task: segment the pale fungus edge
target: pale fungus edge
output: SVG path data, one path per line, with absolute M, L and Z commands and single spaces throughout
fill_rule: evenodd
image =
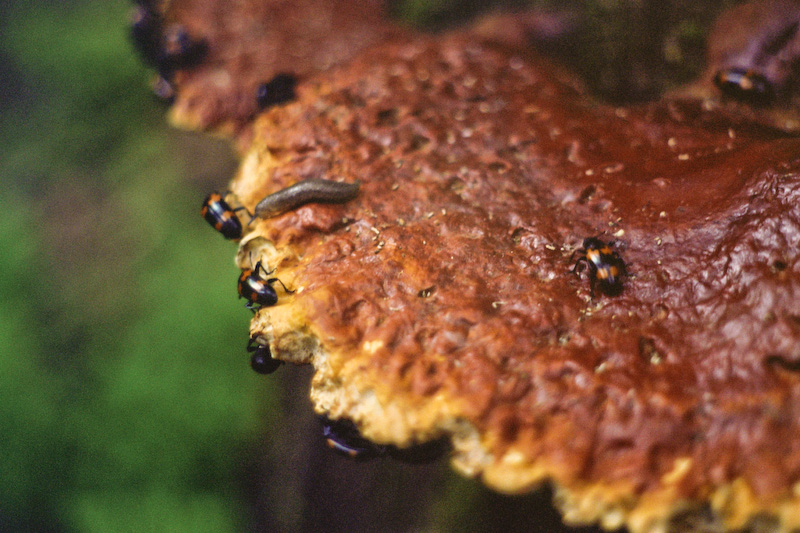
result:
M 675 517 L 700 516 L 710 510 L 713 517 L 703 516 L 704 531 L 748 531 L 759 521 L 758 531 L 764 531 L 762 522 L 765 517 L 775 526 L 765 531 L 790 532 L 800 528 L 800 485 L 791 493 L 772 502 L 762 502 L 743 479 L 709 489 L 704 500 L 686 500 L 681 497 L 678 486 L 682 478 L 693 466 L 690 457 L 676 459 L 673 469 L 662 477 L 659 488 L 640 493 L 626 483 L 587 482 L 573 479 L 545 457 L 531 458 L 511 447 L 499 457 L 491 449 L 491 436 L 481 435 L 477 428 L 463 416 L 459 402 L 440 393 L 421 399 L 397 390 L 387 391 L 384 382 L 364 365 L 358 354 L 348 354 L 347 358 L 328 350 L 307 320 L 305 310 L 292 302 L 260 310 L 251 323 L 251 333 L 267 338 L 275 358 L 297 364 L 311 364 L 314 368 L 310 396 L 315 411 L 334 419 L 343 418 L 351 420 L 365 438 L 378 444 L 389 444 L 405 447 L 444 437 L 451 443 L 450 463 L 455 470 L 466 477 L 478 478 L 489 488 L 505 494 L 522 494 L 536 490 L 547 483 L 553 486 L 555 503 L 565 523 L 571 525 L 598 524 L 609 531 L 625 526 L 632 533 L 666 533 L 679 530 L 671 524 Z
M 267 342 L 274 357 L 288 363 L 313 365 L 314 371 L 309 396 L 316 412 L 333 419 L 345 418 L 353 422 L 363 437 L 377 444 L 406 447 L 445 437 L 450 443 L 450 463 L 455 470 L 468 478 L 477 478 L 489 488 L 505 494 L 525 494 L 549 483 L 554 489 L 554 501 L 565 523 L 573 526 L 597 524 L 610 531 L 624 526 L 632 533 L 667 533 L 688 531 L 672 524 L 677 516 L 690 521 L 696 515 L 703 532 L 754 531 L 790 532 L 800 529 L 800 484 L 773 502 L 762 502 L 744 479 L 738 478 L 727 484 L 710 488 L 700 500 L 686 500 L 679 493 L 678 484 L 693 466 L 690 456 L 676 459 L 672 470 L 663 476 L 658 488 L 641 493 L 627 483 L 586 482 L 578 480 L 544 456 L 529 458 L 512 446 L 498 457 L 492 449 L 493 436 L 483 434 L 462 414 L 465 410 L 458 400 L 441 393 L 422 398 L 401 390 L 388 390 L 384 379 L 366 364 L 369 355 L 382 348 L 378 341 L 366 342 L 357 353 L 339 353 L 325 342 L 308 318 L 311 314 L 297 298 L 279 299 L 278 305 L 260 308 L 251 322 L 251 334 L 261 337 Z M 277 247 L 256 229 L 242 238 L 235 262 L 241 268 L 249 268 L 259 260 L 279 270 L 281 279 L 302 294 L 302 261 L 290 247 Z

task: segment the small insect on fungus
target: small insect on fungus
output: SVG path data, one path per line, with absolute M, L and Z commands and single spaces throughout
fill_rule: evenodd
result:
M 279 73 L 268 82 L 263 83 L 258 86 L 256 93 L 256 100 L 259 108 L 263 109 L 291 101 L 295 98 L 295 88 L 297 84 L 297 77 L 291 74 L 285 73 Z
M 752 69 L 736 68 L 729 68 L 718 71 L 714 78 L 714 83 L 724 95 L 734 99 L 750 103 L 756 105 L 765 105 L 771 102 L 774 96 L 774 92 L 771 83 L 761 74 Z
M 186 29 L 182 25 L 174 24 L 165 28 L 160 40 L 160 46 L 157 63 L 158 70 L 164 77 L 169 79 L 174 71 L 195 67 L 203 61 L 208 51 L 208 44 L 206 40 L 191 37 Z
M 138 2 L 133 9 L 131 16 L 130 35 L 134 46 L 146 63 L 153 65 L 157 64 L 159 53 L 159 44 L 162 29 L 160 16 L 151 6 L 145 3 Z
M 282 365 L 281 361 L 273 358 L 269 346 L 260 344 L 257 340 L 258 336 L 251 336 L 246 349 L 248 353 L 251 353 L 251 359 L 250 364 L 252 369 L 257 373 L 265 375 L 273 373 Z
M 242 210 L 247 211 L 245 207 L 240 207 L 233 209 L 225 200 L 222 195 L 216 192 L 213 192 L 207 196 L 202 205 L 201 210 L 201 215 L 206 221 L 226 238 L 233 240 L 237 240 L 242 237 L 243 227 L 241 222 L 235 212 Z
M 285 285 L 277 278 L 268 278 L 275 270 L 267 272 L 259 259 L 253 269 L 244 269 L 238 280 L 238 290 L 240 297 L 248 300 L 246 307 L 254 312 L 261 307 L 266 306 L 271 306 L 277 303 L 277 293 L 272 285 L 277 282 L 280 283 L 286 293 L 294 293 L 295 291 L 287 289 Z M 263 278 L 260 274 L 260 272 L 264 274 Z
M 374 444 L 362 437 L 354 425 L 348 420 L 332 420 L 326 417 L 322 417 L 321 421 L 323 428 L 323 435 L 329 447 L 338 453 L 352 459 L 365 459 L 374 457 L 385 454 L 385 447 Z
M 574 253 L 573 257 L 577 254 L 578 258 L 571 272 L 578 274 L 583 264 L 588 265 L 589 269 L 590 284 L 592 297 L 595 297 L 595 290 L 598 285 L 602 293 L 608 296 L 615 296 L 620 294 L 623 288 L 622 277 L 627 275 L 625 264 L 617 252 L 611 248 L 612 244 L 608 244 L 595 237 L 588 237 L 583 242 L 583 246 Z

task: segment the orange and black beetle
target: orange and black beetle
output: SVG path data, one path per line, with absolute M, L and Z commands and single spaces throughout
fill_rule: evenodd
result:
M 352 422 L 346 419 L 332 420 L 326 417 L 322 417 L 321 422 L 322 423 L 323 435 L 329 447 L 336 452 L 352 459 L 358 459 L 362 460 L 382 455 L 387 451 L 387 447 L 374 444 L 362 437 Z
M 714 83 L 724 95 L 742 101 L 757 105 L 765 105 L 770 103 L 774 97 L 774 92 L 771 84 L 766 77 L 754 70 L 734 67 L 718 71 L 714 78 Z
M 585 264 L 589 266 L 590 285 L 593 298 L 598 285 L 601 292 L 608 296 L 615 296 L 620 294 L 623 288 L 622 277 L 627 275 L 626 265 L 619 255 L 610 245 L 595 237 L 589 237 L 584 240 L 582 248 L 576 251 L 578 258 L 572 272 L 578 274 L 581 266 Z
M 212 192 L 204 201 L 201 208 L 201 214 L 207 222 L 226 238 L 236 240 L 241 239 L 243 229 L 242 224 L 235 212 L 241 210 L 246 210 L 244 207 L 232 208 L 218 192 Z
M 287 289 L 283 283 L 277 278 L 266 278 L 274 272 L 274 270 L 267 272 L 259 260 L 253 269 L 245 269 L 241 274 L 238 281 L 238 291 L 240 296 L 248 300 L 246 307 L 254 312 L 259 308 L 263 306 L 271 306 L 277 303 L 277 293 L 272 285 L 276 282 L 280 284 L 287 293 L 295 292 Z M 265 277 L 263 277 L 258 273 L 262 271 Z

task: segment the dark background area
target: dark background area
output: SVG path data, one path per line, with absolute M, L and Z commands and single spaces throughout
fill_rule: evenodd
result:
M 236 296 L 235 245 L 217 236 L 199 216 L 200 203 L 209 190 L 224 189 L 237 164 L 226 143 L 202 135 L 171 130 L 164 121 L 165 108 L 148 90 L 149 73 L 133 52 L 127 34 L 129 3 L 122 1 L 5 1 L 0 4 L 0 173 L 5 181 L 0 201 L 0 507 L 0 531 L 558 531 L 561 526 L 547 489 L 522 497 L 500 496 L 452 473 L 446 460 L 415 466 L 387 458 L 355 463 L 326 449 L 307 395 L 311 369 L 285 366 L 267 378 L 251 372 L 246 351 L 250 314 Z M 569 35 L 540 45 L 582 76 L 601 99 L 630 102 L 653 97 L 666 88 L 692 78 L 701 68 L 705 30 L 715 14 L 731 1 L 537 1 L 540 8 L 566 13 L 577 21 Z M 520 7 L 523 3 L 404 0 L 393 5 L 395 16 L 429 29 L 452 26 L 495 6 Z

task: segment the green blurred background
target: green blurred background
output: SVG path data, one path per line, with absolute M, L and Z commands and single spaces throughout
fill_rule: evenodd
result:
M 149 93 L 147 69 L 139 62 L 127 38 L 128 1 L 31 1 L 7 0 L 0 5 L 0 170 L 5 182 L 0 201 L 0 465 L 0 531 L 389 531 L 428 530 L 463 531 L 556 530 L 558 521 L 546 491 L 520 498 L 500 497 L 450 473 L 445 461 L 428 465 L 407 465 L 388 460 L 357 464 L 334 455 L 324 447 L 307 396 L 309 369 L 282 368 L 268 379 L 251 372 L 245 348 L 251 315 L 235 297 L 234 244 L 223 240 L 199 216 L 200 203 L 209 190 L 224 189 L 237 164 L 226 144 L 208 137 L 169 129 L 164 122 L 164 107 Z M 661 74 L 643 76 L 634 68 L 618 67 L 629 49 L 612 35 L 632 20 L 608 15 L 630 11 L 624 2 L 539 2 L 578 9 L 595 21 L 563 48 L 600 94 L 619 99 L 619 86 L 633 88 L 627 96 L 635 99 L 658 93 L 670 81 L 687 79 L 698 71 L 704 27 L 720 3 L 696 16 L 696 2 L 671 2 L 673 15 L 656 44 Z M 394 12 L 410 22 L 429 27 L 445 25 L 488 7 L 486 2 L 406 0 L 395 5 Z M 665 51 L 671 42 L 682 55 L 676 63 Z M 582 57 L 579 46 L 596 47 L 595 55 Z
M 224 186 L 235 164 L 225 146 L 211 143 L 214 152 L 202 162 L 185 157 L 197 143 L 210 141 L 167 129 L 163 109 L 147 90 L 148 75 L 131 49 L 127 36 L 128 2 L 15 2 L 3 4 L 2 39 L 3 74 L 0 171 L 5 184 L 0 200 L 2 232 L 0 322 L 0 436 L 0 530 L 135 531 L 229 531 L 246 526 L 241 482 L 242 470 L 274 415 L 274 383 L 250 372 L 244 352 L 250 316 L 235 299 L 232 245 L 217 237 L 198 216 L 204 190 Z

